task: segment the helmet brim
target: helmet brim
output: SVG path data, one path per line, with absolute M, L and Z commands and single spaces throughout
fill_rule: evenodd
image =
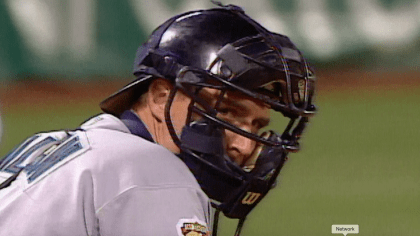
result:
M 136 102 L 140 96 L 148 90 L 148 86 L 153 76 L 151 75 L 143 75 L 145 76 L 140 76 L 135 80 L 131 82 L 118 91 L 108 97 L 100 103 L 100 107 L 103 112 L 111 114 L 118 117 L 125 111 L 130 109 Z

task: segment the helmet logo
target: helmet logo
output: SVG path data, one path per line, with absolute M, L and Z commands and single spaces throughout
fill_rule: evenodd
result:
M 253 204 L 260 198 L 261 194 L 259 193 L 251 192 L 247 192 L 245 196 L 242 200 L 242 204 L 247 205 L 251 205 Z

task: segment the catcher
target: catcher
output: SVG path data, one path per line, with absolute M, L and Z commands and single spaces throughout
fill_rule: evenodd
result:
M 236 235 L 240 232 L 247 215 L 264 197 L 272 187 L 289 153 L 299 151 L 299 139 L 309 119 L 316 112 L 312 101 L 316 76 L 306 60 L 288 37 L 269 31 L 245 14 L 241 8 L 231 5 L 216 8 L 187 12 L 173 17 L 158 27 L 138 50 L 134 64 L 135 80 L 100 103 L 104 113 L 92 118 L 74 130 L 39 133 L 29 138 L 9 153 L 0 165 L 0 235 L 103 235 L 216 235 L 218 216 L 221 211 L 228 217 L 239 219 Z M 272 122 L 271 112 L 280 112 L 289 122 L 282 132 L 265 129 Z

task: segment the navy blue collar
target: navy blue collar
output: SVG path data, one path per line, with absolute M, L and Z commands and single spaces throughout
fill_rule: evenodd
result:
M 139 117 L 132 111 L 130 110 L 126 110 L 121 114 L 120 119 L 127 127 L 130 131 L 133 134 L 141 137 L 151 142 L 155 142 L 154 141 L 151 135 L 148 131 L 146 127 Z

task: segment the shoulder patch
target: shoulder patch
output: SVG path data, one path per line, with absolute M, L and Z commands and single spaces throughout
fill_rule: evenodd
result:
M 200 220 L 196 217 L 195 217 L 191 219 L 180 219 L 176 225 L 178 236 L 210 236 L 210 232 L 209 231 L 206 223 Z

